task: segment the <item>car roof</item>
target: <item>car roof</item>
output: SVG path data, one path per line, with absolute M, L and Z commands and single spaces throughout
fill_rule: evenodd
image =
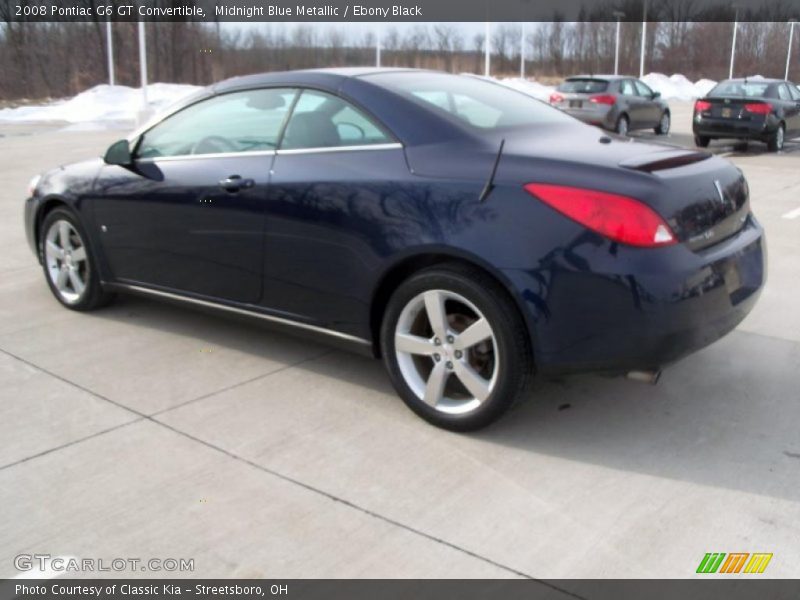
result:
M 763 83 L 767 84 L 782 83 L 787 82 L 787 80 L 774 78 L 768 78 L 760 77 L 756 78 L 754 77 L 752 78 L 741 78 L 725 79 L 720 83 L 727 82 L 732 82 Z
M 633 76 L 621 75 L 613 75 L 597 74 L 595 75 L 585 74 L 583 75 L 576 75 L 567 77 L 565 81 L 585 79 L 589 79 L 604 80 L 608 81 L 626 79 L 637 79 Z
M 213 89 L 216 93 L 244 88 L 278 84 L 319 86 L 331 88 L 337 88 L 347 79 L 383 73 L 402 72 L 421 72 L 421 69 L 367 67 L 349 67 L 343 68 L 310 69 L 259 73 L 231 78 L 212 85 Z

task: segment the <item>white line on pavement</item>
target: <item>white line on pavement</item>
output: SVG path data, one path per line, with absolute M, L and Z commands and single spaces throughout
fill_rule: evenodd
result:
M 788 219 L 794 219 L 800 217 L 800 208 L 796 208 L 796 209 L 790 211 L 781 216 L 783 217 L 781 218 Z

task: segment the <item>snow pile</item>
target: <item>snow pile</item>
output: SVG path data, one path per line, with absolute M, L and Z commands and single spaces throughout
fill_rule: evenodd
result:
M 660 92 L 663 98 L 669 99 L 689 101 L 705 95 L 717 82 L 706 79 L 701 79 L 697 83 L 693 83 L 681 74 L 674 74 L 669 77 L 660 73 L 650 73 L 641 78 L 645 83 L 654 90 Z
M 83 123 L 135 121 L 142 108 L 142 93 L 140 88 L 121 86 L 98 85 L 67 100 L 60 100 L 45 105 L 0 109 L 0 121 L 27 122 L 56 121 L 72 123 Z M 202 88 L 197 86 L 178 84 L 155 83 L 148 86 L 148 112 L 152 113 L 163 109 L 182 98 Z
M 702 97 L 708 94 L 711 90 L 718 82 L 708 79 L 699 79 L 695 84 L 695 89 L 697 93 L 697 97 Z
M 555 90 L 555 87 L 544 85 L 533 80 L 524 79 L 518 78 L 509 78 L 498 80 L 501 84 L 526 94 L 543 101 L 549 101 L 550 94 Z

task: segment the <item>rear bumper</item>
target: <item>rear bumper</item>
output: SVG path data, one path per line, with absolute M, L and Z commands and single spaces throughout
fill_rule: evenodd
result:
M 615 129 L 616 123 L 617 112 L 614 107 L 609 107 L 605 105 L 591 105 L 591 107 L 578 109 L 565 107 L 560 109 L 564 112 L 588 124 L 599 126 L 612 131 Z
M 540 271 L 519 271 L 507 274 L 521 287 L 532 317 L 535 357 L 539 371 L 546 373 L 586 371 L 622 372 L 660 368 L 714 342 L 735 328 L 753 308 L 766 280 L 766 250 L 763 230 L 751 214 L 744 228 L 732 237 L 702 251 L 694 252 L 682 245 L 654 250 L 615 250 L 608 245 L 600 246 L 581 256 L 584 262 L 563 260 L 547 273 Z M 537 299 L 534 290 L 544 290 L 547 297 Z M 616 270 L 602 272 L 610 266 Z
M 704 137 L 717 138 L 750 139 L 765 141 L 778 129 L 779 121 L 771 117 L 765 121 L 739 121 L 728 119 L 710 118 L 694 119 L 693 124 L 693 133 Z

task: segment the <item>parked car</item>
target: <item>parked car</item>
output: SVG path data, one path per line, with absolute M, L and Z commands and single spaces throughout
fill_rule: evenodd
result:
M 668 103 L 655 91 L 638 79 L 632 77 L 612 75 L 583 75 L 566 78 L 550 96 L 550 104 L 587 123 L 624 135 L 633 130 L 652 129 L 658 134 L 665 135 L 669 133 L 671 116 Z
M 614 139 L 520 92 L 476 78 L 416 70 L 344 69 L 274 73 L 236 78 L 211 86 L 108 149 L 104 157 L 57 168 L 34 180 L 25 207 L 26 234 L 54 297 L 67 308 L 82 311 L 100 308 L 121 291 L 233 314 L 316 335 L 382 359 L 399 394 L 414 412 L 441 427 L 466 431 L 491 423 L 524 394 L 532 374 L 599 371 L 654 379 L 662 366 L 708 344 L 734 328 L 752 308 L 764 283 L 764 236 L 751 211 L 743 173 L 722 158 L 695 151 Z
M 695 145 L 706 148 L 711 140 L 723 138 L 760 141 L 766 143 L 770 151 L 775 152 L 783 149 L 786 138 L 800 136 L 800 91 L 795 84 L 784 80 L 759 78 L 755 79 L 731 79 L 720 82 L 704 97 L 695 101 L 693 124 Z

